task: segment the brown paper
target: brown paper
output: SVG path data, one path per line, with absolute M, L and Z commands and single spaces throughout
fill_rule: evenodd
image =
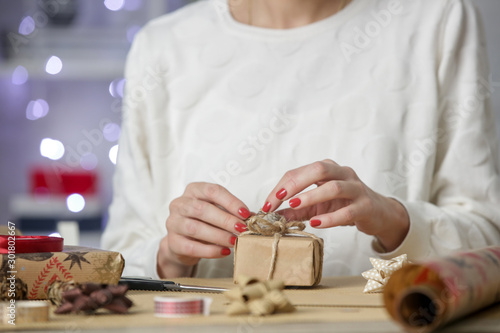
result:
M 0 277 L 9 276 L 13 275 L 27 286 L 27 299 L 47 299 L 47 289 L 51 282 L 57 280 L 66 281 L 103 283 L 108 284 L 117 284 L 121 276 L 124 266 L 124 260 L 120 253 L 91 248 L 72 246 L 65 246 L 63 252 L 29 253 L 20 253 L 15 255 L 15 270 L 12 270 L 7 264 L 8 259 L 6 254 L 0 255 Z
M 319 284 L 322 275 L 323 253 L 323 249 L 320 240 L 302 236 L 282 236 L 278 243 L 276 264 L 273 276 L 273 280 L 282 280 L 286 286 L 313 286 Z M 235 246 L 235 253 L 234 278 L 243 275 L 255 277 L 261 280 L 266 280 L 271 266 L 272 250 L 274 237 L 253 235 L 244 235 L 237 238 Z

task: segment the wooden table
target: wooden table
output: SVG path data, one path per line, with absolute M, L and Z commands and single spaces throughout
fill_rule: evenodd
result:
M 222 294 L 175 292 L 129 291 L 128 296 L 135 302 L 129 314 L 123 315 L 110 314 L 103 311 L 95 315 L 54 315 L 51 308 L 50 321 L 46 323 L 9 325 L 0 326 L 0 331 L 32 332 L 36 331 L 61 332 L 117 332 L 121 333 L 132 332 L 206 332 L 210 333 L 233 332 L 243 333 L 270 332 L 284 332 L 288 333 L 299 332 L 372 332 L 389 333 L 402 331 L 389 317 L 383 305 L 382 294 L 364 294 L 362 290 L 366 281 L 360 277 L 333 277 L 324 278 L 320 286 L 312 289 L 288 289 L 283 292 L 297 308 L 295 312 L 264 317 L 242 316 L 229 317 L 224 312 L 228 302 Z M 159 318 L 154 316 L 154 297 L 159 295 L 182 297 L 196 296 L 213 297 L 210 316 L 195 316 L 187 318 Z M 500 332 L 500 305 L 496 305 L 445 328 L 440 332 Z M 235 287 L 230 279 L 176 279 L 176 282 L 218 287 Z

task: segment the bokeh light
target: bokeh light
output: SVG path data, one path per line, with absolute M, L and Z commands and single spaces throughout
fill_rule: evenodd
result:
M 117 88 L 117 84 L 119 81 L 119 79 L 114 79 L 109 85 L 108 90 L 111 96 L 117 98 L 115 97 L 119 97 L 118 96 L 116 88 Z
M 65 151 L 64 145 L 60 141 L 49 138 L 43 138 L 40 144 L 40 154 L 44 157 L 46 157 L 52 160 L 56 160 L 60 159 L 64 155 Z
M 77 193 L 73 193 L 66 198 L 66 203 L 68 210 L 75 213 L 79 212 L 83 210 L 85 206 L 85 200 L 83 196 Z
M 34 32 L 36 26 L 33 17 L 29 16 L 27 16 L 23 18 L 19 26 L 18 30 L 19 34 L 26 36 L 29 35 Z
M 48 114 L 49 110 L 49 106 L 47 102 L 45 100 L 41 99 L 37 99 L 29 102 L 27 107 L 26 110 L 26 118 L 30 120 L 36 120 L 40 118 L 44 117 Z
M 112 11 L 118 11 L 122 9 L 124 5 L 124 0 L 104 0 L 104 4 L 106 8 Z
M 57 237 L 61 238 L 63 237 L 59 234 L 61 233 L 55 232 L 52 233 L 47 236 L 52 237 Z
M 57 74 L 61 71 L 63 66 L 62 62 L 60 58 L 56 56 L 53 56 L 48 59 L 48 60 L 45 68 L 46 72 L 53 75 Z
M 104 126 L 103 131 L 103 135 L 106 140 L 110 142 L 114 142 L 118 140 L 120 135 L 121 129 L 119 125 L 115 123 L 109 123 Z
M 11 79 L 13 84 L 17 85 L 21 85 L 27 82 L 29 76 L 28 72 L 25 67 L 24 67 L 20 65 L 16 67 L 12 75 L 12 77 Z
M 125 79 L 121 78 L 123 79 L 116 79 L 111 82 L 108 89 L 111 96 L 117 98 L 123 98 L 123 93 L 125 81 Z
M 92 170 L 96 168 L 98 163 L 98 159 L 96 155 L 92 153 L 86 153 L 88 154 L 84 154 L 80 159 L 80 165 L 83 169 L 88 170 Z
M 110 161 L 114 164 L 116 164 L 118 151 L 119 146 L 118 145 L 114 145 L 116 146 L 111 147 L 109 151 L 109 157 Z

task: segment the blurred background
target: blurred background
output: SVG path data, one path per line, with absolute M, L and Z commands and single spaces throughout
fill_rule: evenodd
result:
M 107 209 L 112 197 L 112 181 L 121 121 L 121 103 L 124 82 L 123 73 L 125 59 L 136 32 L 149 20 L 175 10 L 191 1 L 184 0 L 0 0 L 0 226 L 12 221 L 25 234 L 48 234 L 58 231 L 71 234 L 71 242 L 92 246 L 99 246 L 100 233 L 107 220 Z M 59 221 L 72 221 L 59 225 Z
M 112 197 L 112 181 L 121 121 L 121 102 L 124 84 L 123 71 L 126 55 L 136 32 L 150 19 L 175 10 L 191 1 L 183 0 L 0 0 L 0 227 L 11 221 L 26 234 L 49 234 L 55 232 L 66 234 L 70 243 L 99 247 L 100 233 L 107 220 L 107 209 Z M 490 59 L 493 104 L 500 129 L 500 41 L 499 0 L 474 0 L 483 15 L 487 36 Z

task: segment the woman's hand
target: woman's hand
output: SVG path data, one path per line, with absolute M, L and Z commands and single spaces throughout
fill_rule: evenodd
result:
M 226 189 L 219 185 L 208 183 L 192 183 L 187 186 L 183 195 L 170 203 L 170 215 L 166 221 L 167 235 L 162 239 L 158 253 L 157 268 L 160 277 L 166 278 L 191 275 L 193 268 L 201 258 L 220 258 L 229 255 L 236 239 L 236 234 L 246 231 L 246 226 L 242 221 L 250 216 L 250 212 L 246 206 Z
M 287 172 L 269 195 L 263 208 L 264 212 L 275 211 L 283 201 L 289 200 L 290 209 L 285 209 L 281 212 L 287 219 L 302 220 L 310 220 L 310 225 L 317 228 L 327 228 L 339 226 L 356 226 L 359 231 L 375 236 L 387 251 L 392 251 L 400 245 L 406 236 L 409 228 L 409 217 L 404 207 L 394 199 L 383 196 L 373 191 L 360 180 L 357 175 L 351 168 L 340 166 L 332 160 L 323 160 Z M 296 195 L 306 188 L 315 184 L 318 188 Z

